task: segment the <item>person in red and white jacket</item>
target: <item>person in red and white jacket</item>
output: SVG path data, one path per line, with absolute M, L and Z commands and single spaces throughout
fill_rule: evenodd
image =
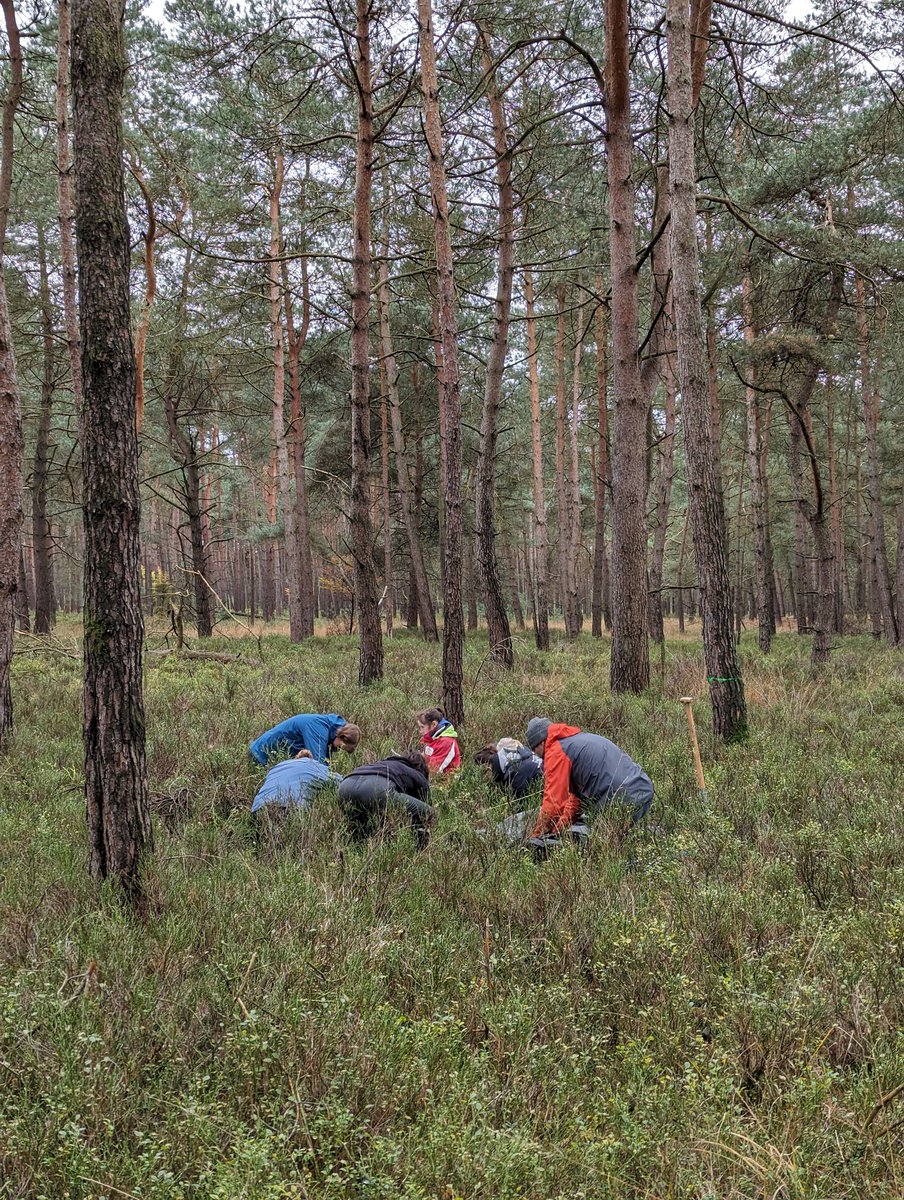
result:
M 461 760 L 457 731 L 438 708 L 432 708 L 419 713 L 417 717 L 417 724 L 429 770 L 431 775 L 448 775 L 459 767 Z

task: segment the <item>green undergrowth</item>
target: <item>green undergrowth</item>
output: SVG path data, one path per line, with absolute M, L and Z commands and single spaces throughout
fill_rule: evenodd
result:
M 703 700 L 697 707 L 710 799 L 698 796 L 679 695 L 704 693 L 702 654 L 692 639 L 669 645 L 646 696 L 614 697 L 608 691 L 608 643 L 585 638 L 543 657 L 524 641 L 512 676 L 499 676 L 480 636 L 467 641 L 465 758 L 493 736 L 523 733 L 528 717 L 542 713 L 608 734 L 648 768 L 658 792 L 647 828 L 622 847 L 599 826 L 587 854 L 564 851 L 542 867 L 474 832 L 507 811 L 473 766 L 437 792 L 440 824 L 428 851 L 417 856 L 407 831 L 358 849 L 345 842 L 334 795 L 324 794 L 310 813 L 255 828 L 247 811 L 261 774 L 245 757 L 248 741 L 293 711 L 337 710 L 362 725 L 364 757 L 415 744 L 414 711 L 439 699 L 439 650 L 404 632 L 386 644 L 386 682 L 359 692 L 356 641 L 339 635 L 294 647 L 278 636 L 210 644 L 262 664 L 149 656 L 147 667 L 148 754 L 157 847 L 148 872 L 150 915 L 140 922 L 87 879 L 81 788 L 80 665 L 64 629 L 54 652 L 21 654 L 13 664 L 17 733 L 0 767 L 0 1196 L 172 1200 L 587 1198 L 813 1198 L 901 1196 L 904 1062 L 904 957 L 903 658 L 863 638 L 841 643 L 824 678 L 811 674 L 806 640 L 783 634 L 766 661 L 747 637 L 741 647 L 752 720 L 749 741 L 730 750 L 712 743 Z

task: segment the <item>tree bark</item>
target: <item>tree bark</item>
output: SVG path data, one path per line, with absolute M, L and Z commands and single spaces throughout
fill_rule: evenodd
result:
M 744 736 L 747 726 L 746 706 L 737 650 L 732 628 L 731 590 L 727 554 L 727 534 L 718 458 L 714 445 L 701 296 L 696 227 L 696 179 L 690 35 L 687 0 L 667 0 L 670 208 L 670 245 L 673 276 L 672 288 L 676 327 L 691 520 L 701 597 L 704 649 L 712 708 L 714 733 L 728 741 Z
M 302 638 L 314 636 L 314 586 L 306 476 L 306 441 L 305 416 L 302 402 L 300 376 L 300 354 L 306 342 L 310 321 L 311 304 L 307 263 L 307 257 L 301 259 L 302 293 L 302 315 L 300 328 L 295 329 L 292 299 L 288 276 L 288 265 L 284 257 L 282 264 L 283 288 L 284 292 L 290 390 L 290 430 L 295 491 L 295 533 L 299 596 L 299 631 Z
M 502 379 L 508 344 L 514 265 L 514 200 L 505 114 L 496 83 L 488 38 L 483 28 L 478 24 L 485 89 L 492 120 L 496 161 L 498 220 L 498 252 L 496 268 L 497 285 L 495 303 L 493 338 L 487 364 L 478 456 L 475 504 L 478 557 L 483 580 L 490 658 L 510 671 L 514 663 L 513 645 L 496 552 L 495 505 L 495 464 Z
M 373 156 L 373 90 L 371 76 L 370 0 L 356 0 L 355 77 L 358 105 L 353 243 L 351 361 L 352 384 L 351 527 L 351 547 L 354 560 L 355 598 L 359 624 L 359 685 L 364 686 L 383 678 L 383 651 L 376 571 L 374 559 L 369 477 L 371 440 L 370 419 L 370 372 L 369 349 L 371 298 L 371 207 Z
M 144 368 L 146 345 L 156 292 L 156 274 L 154 250 L 157 234 L 157 229 L 154 205 L 144 174 L 139 165 L 132 163 L 130 170 L 142 193 L 145 203 L 148 221 L 146 231 L 143 238 L 145 247 L 145 291 L 135 335 L 136 381 L 136 423 L 139 433 L 143 425 L 145 393 Z
M 665 373 L 664 425 L 658 448 L 659 455 L 653 528 L 653 539 L 649 575 L 649 630 L 651 638 L 659 645 L 664 641 L 662 602 L 662 590 L 665 552 L 671 495 L 674 476 L 674 450 L 676 423 L 676 387 L 672 354 L 669 353 Z
M 52 407 L 54 390 L 55 348 L 52 311 L 43 226 L 38 222 L 37 235 L 39 270 L 39 291 L 43 352 L 43 362 L 40 412 L 32 468 L 32 538 L 34 554 L 34 584 L 35 612 L 34 629 L 36 634 L 50 634 L 56 619 L 56 604 L 53 575 L 53 551 L 52 532 L 47 509 L 47 488 L 51 453 L 50 440 Z
M 556 401 L 555 420 L 556 484 L 558 539 L 559 595 L 567 639 L 571 640 L 577 636 L 574 621 L 572 575 L 573 554 L 571 544 L 572 538 L 568 460 L 566 456 L 566 443 L 568 424 L 565 371 L 565 338 L 566 316 L 565 311 L 566 293 L 564 283 L 560 283 L 556 293 L 557 311 L 555 356 L 556 366 Z
M 208 586 L 209 570 L 207 549 L 204 538 L 201 480 L 198 446 L 199 431 L 194 420 L 187 420 L 184 428 L 179 408 L 180 398 L 186 387 L 183 353 L 185 341 L 185 323 L 192 259 L 192 246 L 188 244 L 185 251 L 169 364 L 163 387 L 163 403 L 173 458 L 181 468 L 183 481 L 182 494 L 188 519 L 191 551 L 191 576 L 198 638 L 208 638 L 212 635 L 215 615 L 212 594 Z
M 462 459 L 461 404 L 453 266 L 439 100 L 439 91 L 430 0 L 418 0 L 419 41 L 421 61 L 425 132 L 428 149 L 434 223 L 438 288 L 438 314 L 442 345 L 443 394 L 445 418 L 446 473 L 444 500 L 445 522 L 443 666 L 443 706 L 446 716 L 456 725 L 464 723 L 463 674 L 464 623 L 461 590 L 463 518 L 461 469 Z
M 773 580 L 774 568 L 771 535 L 766 497 L 761 429 L 760 395 L 753 386 L 747 385 L 745 390 L 746 444 L 754 545 L 756 610 L 758 625 L 758 644 L 762 653 L 769 653 L 775 629 L 775 616 L 773 602 Z M 745 271 L 742 283 L 742 302 L 745 345 L 752 347 L 757 337 L 753 318 L 752 286 L 745 261 Z M 748 378 L 755 381 L 754 367 L 751 363 L 747 368 Z
M 649 685 L 649 649 L 647 635 L 647 608 L 645 486 L 647 399 L 641 378 L 638 343 L 638 281 L 636 261 L 632 131 L 631 127 L 628 0 L 613 0 L 605 9 L 607 74 L 607 168 L 610 208 L 609 238 L 612 279 L 612 324 L 614 415 L 614 447 L 612 479 L 612 616 L 613 628 L 610 679 L 613 692 L 640 692 Z
M 887 641 L 897 645 L 899 638 L 892 597 L 882 501 L 882 471 L 878 446 L 879 392 L 873 381 L 869 359 L 870 336 L 866 310 L 864 282 L 860 274 L 855 272 L 855 307 L 858 349 L 859 354 L 867 471 L 868 525 L 870 570 L 875 593 L 874 610 L 882 627 L 874 630 L 877 636 L 881 633 Z M 849 203 L 853 213 L 854 207 L 853 188 L 849 185 Z
M 533 533 L 536 559 L 534 573 L 534 589 L 536 617 L 535 638 L 538 650 L 549 650 L 548 540 L 543 465 L 540 398 L 533 276 L 530 266 L 523 268 L 526 308 L 528 363 L 531 423 L 532 467 L 534 510 Z
M 568 492 L 569 535 L 567 544 L 568 554 L 568 609 L 573 639 L 580 635 L 583 624 L 583 601 L 579 584 L 579 559 L 582 551 L 581 528 L 580 465 L 579 443 L 581 386 L 581 365 L 583 350 L 585 304 L 581 290 L 581 299 L 577 306 L 575 317 L 576 330 L 572 364 L 572 401 L 569 428 Z M 582 282 L 579 276 L 577 288 L 582 289 Z
M 0 752 L 4 749 L 7 736 L 12 729 L 13 715 L 10 676 L 16 614 L 23 518 L 23 491 L 22 468 L 23 442 L 20 399 L 5 276 L 5 256 L 12 178 L 15 115 L 22 95 L 23 77 L 21 44 L 12 0 L 2 0 L 10 60 L 10 77 L 2 107 L 2 145 L 0 149 Z
M 83 406 L 83 391 L 79 337 L 74 238 L 74 210 L 73 206 L 69 140 L 69 97 L 70 17 L 69 0 L 58 0 L 58 48 L 56 114 L 59 218 L 63 285 L 63 309 L 75 412 L 80 420 Z
M 811 659 L 814 667 L 821 667 L 829 663 L 831 635 L 834 624 L 834 592 L 835 558 L 825 500 L 825 493 L 815 443 L 809 404 L 819 376 L 819 364 L 813 360 L 806 370 L 795 400 L 791 401 L 785 396 L 788 412 L 790 432 L 790 465 L 795 494 L 797 512 L 809 525 L 813 538 L 816 562 L 815 603 L 808 598 L 808 618 L 813 634 Z M 828 337 L 835 325 L 842 295 L 840 274 L 835 272 L 824 322 L 824 334 Z M 813 500 L 807 500 L 801 460 L 801 443 L 805 445 L 811 475 Z M 807 579 L 811 579 L 808 566 Z
M 402 417 L 398 386 L 399 374 L 391 334 L 388 262 L 388 227 L 383 252 L 378 271 L 378 304 L 381 356 L 386 376 L 400 506 L 407 539 L 423 636 L 427 642 L 437 642 L 439 638 L 429 580 L 419 534 L 415 501 L 415 485 L 412 478 L 402 425 Z
M 285 416 L 285 357 L 283 331 L 284 296 L 283 292 L 281 216 L 280 207 L 285 174 L 284 154 L 281 148 L 275 151 L 273 182 L 269 192 L 269 209 L 270 231 L 269 260 L 270 333 L 273 352 L 272 434 L 276 457 L 280 506 L 283 522 L 288 598 L 290 641 L 298 644 L 305 635 L 302 612 L 301 587 L 301 566 L 302 548 L 299 544 L 296 525 L 296 509 L 292 494 L 292 476 L 290 468 Z
M 143 622 L 139 578 L 140 507 L 136 418 L 136 379 L 130 320 L 128 227 L 126 219 L 122 157 L 122 92 L 126 67 L 122 6 L 109 0 L 73 0 L 72 73 L 76 175 L 76 229 L 81 307 L 82 374 L 84 383 L 83 444 L 85 554 L 84 675 L 84 733 L 89 864 L 95 878 L 115 877 L 131 900 L 140 900 L 142 859 L 152 846 L 146 767 L 142 669 Z
M 381 356 L 379 375 L 380 379 L 381 413 L 381 469 L 383 544 L 384 553 L 383 558 L 384 592 L 383 600 L 386 635 L 392 638 L 395 600 L 393 574 L 392 535 L 390 474 L 388 396 L 385 363 Z
M 17 588 L 15 598 L 15 624 L 20 632 L 30 633 L 30 610 L 28 590 L 28 575 L 26 567 L 24 546 L 20 546 L 18 561 L 18 573 Z
M 608 583 L 609 573 L 605 537 L 606 511 L 606 489 L 608 485 L 608 419 L 607 396 L 607 310 L 601 302 L 596 313 L 597 409 L 597 449 L 594 466 L 594 552 L 591 611 L 592 636 L 601 638 L 604 624 L 609 625 Z M 597 281 L 597 291 L 601 294 L 604 288 L 601 276 Z

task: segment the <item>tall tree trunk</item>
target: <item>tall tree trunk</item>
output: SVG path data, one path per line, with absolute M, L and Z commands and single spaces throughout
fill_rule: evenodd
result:
M 52 309 L 47 267 L 46 250 L 43 225 L 37 224 L 37 240 L 39 267 L 39 291 L 43 352 L 40 417 L 38 424 L 32 470 L 32 537 L 34 553 L 35 634 L 49 634 L 55 622 L 56 612 L 53 573 L 53 548 L 51 527 L 47 511 L 47 485 L 51 452 L 50 445 L 51 417 L 54 388 L 55 350 Z
M 463 566 L 464 594 L 466 613 L 466 627 L 468 632 L 476 631 L 479 626 L 479 616 L 477 600 L 477 583 L 475 575 L 475 559 L 473 539 L 465 535 L 463 546 L 464 561 Z
M 727 534 L 720 474 L 714 443 L 701 298 L 696 227 L 696 179 L 690 37 L 687 0 L 667 0 L 670 199 L 671 217 L 669 234 L 673 277 L 673 298 L 676 327 L 691 520 L 701 597 L 704 647 L 715 734 L 729 741 L 744 735 L 747 727 L 746 707 L 737 649 L 732 628 L 731 590 L 727 553 Z
M 14 606 L 15 614 L 15 624 L 19 631 L 26 633 L 30 632 L 30 610 L 28 590 L 28 575 L 26 567 L 24 546 L 20 546 L 18 558 L 18 575 Z
M 820 365 L 814 361 L 808 365 L 794 403 L 786 398 L 789 411 L 790 439 L 790 464 L 798 514 L 808 523 L 813 536 L 816 563 L 815 598 L 808 596 L 808 620 L 813 633 L 812 662 L 816 668 L 829 663 L 831 634 L 834 622 L 834 584 L 835 564 L 824 491 L 815 443 L 809 404 L 819 376 Z M 828 338 L 835 326 L 842 296 L 841 273 L 835 272 L 825 315 L 823 333 Z M 801 454 L 801 443 L 805 445 L 811 475 L 813 499 L 808 501 L 804 487 Z M 808 583 L 808 591 L 812 593 L 814 583 Z M 812 577 L 807 563 L 807 580 Z
M 498 256 L 493 339 L 488 357 L 481 422 L 475 502 L 477 545 L 484 591 L 490 658 L 510 671 L 514 662 L 512 639 L 497 559 L 494 503 L 495 466 L 502 379 L 508 344 L 512 288 L 514 275 L 514 201 L 505 114 L 496 83 L 488 38 L 483 28 L 478 24 L 485 89 L 493 127 L 498 199 Z
M 429 580 L 419 534 L 414 494 L 415 493 L 404 436 L 398 386 L 399 373 L 391 335 L 388 260 L 388 224 L 383 254 L 378 271 L 378 303 L 381 357 L 385 370 L 401 512 L 406 534 L 423 635 L 426 641 L 437 642 L 439 638 Z
M 198 438 L 200 434 L 189 414 L 184 429 L 179 408 L 179 398 L 184 388 L 184 365 L 183 361 L 184 331 L 189 291 L 192 249 L 190 244 L 185 250 L 173 340 L 173 347 L 163 389 L 164 408 L 172 453 L 182 472 L 182 494 L 188 519 L 191 550 L 191 575 L 198 638 L 209 638 L 212 634 L 215 614 L 212 593 L 208 585 L 210 574 L 204 534 Z
M 70 12 L 69 0 L 58 0 L 58 48 L 56 114 L 59 216 L 63 286 L 63 310 L 75 411 L 80 419 L 83 405 L 83 390 L 79 338 L 74 237 L 74 213 L 70 162 L 69 129 Z
M 831 537 L 835 563 L 833 621 L 832 629 L 834 633 L 843 634 L 844 628 L 845 584 L 846 568 L 844 558 L 844 538 L 842 518 L 842 505 L 838 487 L 837 471 L 838 470 L 834 423 L 834 402 L 835 384 L 834 377 L 829 376 L 826 393 L 826 417 Z
M 576 333 L 572 365 L 572 402 L 569 429 L 568 502 L 569 520 L 568 559 L 568 608 L 574 638 L 581 633 L 583 622 L 583 602 L 579 585 L 579 559 L 582 548 L 581 531 L 580 463 L 579 444 L 581 388 L 581 365 L 583 350 L 585 304 L 582 291 L 575 316 Z M 582 282 L 579 276 L 578 287 L 582 289 Z
M 653 525 L 653 540 L 649 576 L 649 629 L 651 638 L 659 645 L 664 641 L 662 594 L 664 563 L 671 495 L 674 476 L 674 451 L 676 420 L 676 390 L 673 359 L 670 353 L 665 372 L 664 425 L 658 448 L 659 457 L 656 488 L 656 501 Z
M 605 306 L 601 303 L 597 306 L 596 320 L 597 402 L 597 448 L 594 466 L 594 550 L 591 616 L 593 637 L 601 637 L 604 623 L 609 624 L 608 598 L 608 566 L 605 536 L 606 510 L 606 490 L 608 483 L 607 335 L 607 314 Z M 597 281 L 597 292 L 602 294 L 603 282 L 600 276 Z
M 772 581 L 774 570 L 771 536 L 764 478 L 760 410 L 760 396 L 752 382 L 745 389 L 746 445 L 750 494 L 755 565 L 755 585 L 759 648 L 764 653 L 769 653 L 775 628 Z M 752 287 L 745 260 L 745 272 L 742 282 L 742 298 L 745 344 L 751 348 L 757 338 L 753 318 Z M 752 364 L 748 366 L 748 378 L 755 382 L 755 372 Z
M 22 468 L 23 442 L 20 401 L 5 276 L 5 256 L 12 178 L 15 115 L 21 98 L 23 82 L 21 44 L 12 0 L 2 0 L 10 60 L 10 78 L 2 106 L 2 147 L 0 151 L 0 752 L 4 749 L 7 735 L 12 730 L 13 716 L 10 676 L 13 648 L 23 520 L 23 491 Z
M 144 367 L 146 346 L 156 291 L 156 275 L 154 249 L 157 235 L 157 228 L 154 205 L 144 174 L 139 164 L 131 163 L 130 170 L 140 189 L 145 202 L 147 217 L 147 228 L 143 238 L 145 247 L 145 290 L 135 336 L 136 380 L 136 423 L 139 433 L 143 425 L 145 394 Z
M 531 430 L 534 519 L 533 533 L 536 556 L 534 575 L 534 594 L 536 598 L 536 622 L 535 637 L 537 649 L 549 650 L 548 539 L 543 466 L 540 397 L 533 276 L 532 269 L 528 265 L 523 271 L 526 308 L 529 387 L 531 411 Z
M 629 28 L 627 0 L 611 0 L 605 11 L 607 78 L 607 169 L 610 209 L 609 238 L 612 279 L 612 323 L 614 414 L 614 447 L 612 481 L 612 613 L 613 629 L 610 677 L 613 692 L 641 692 L 649 684 L 649 649 L 647 635 L 647 608 L 645 486 L 647 400 L 640 373 L 638 327 L 638 280 L 636 262 L 632 128 L 630 104 Z
M 524 612 L 522 605 L 518 566 L 518 551 L 515 544 L 510 551 L 508 568 L 509 572 L 513 615 L 517 629 L 522 633 L 526 627 Z
M 566 318 L 565 307 L 566 293 L 564 283 L 560 283 L 556 293 L 557 311 L 555 356 L 556 368 L 556 391 L 555 430 L 557 518 L 558 532 L 559 597 L 564 621 L 566 638 L 573 639 L 576 635 L 573 619 L 571 576 L 571 528 L 569 502 L 568 463 L 566 456 L 566 440 L 568 424 L 565 372 L 565 332 Z
M 284 299 L 282 285 L 282 244 L 280 204 L 285 175 L 284 156 L 281 148 L 275 152 L 273 182 L 269 192 L 269 210 L 270 230 L 269 263 L 270 330 L 273 353 L 273 380 L 272 433 L 275 450 L 281 513 L 283 521 L 288 598 L 290 641 L 297 644 L 305 636 L 302 619 L 300 582 L 301 568 L 301 555 L 296 528 L 296 510 L 293 499 L 285 416 L 285 359 L 283 329 Z
M 385 362 L 381 356 L 379 369 L 381 401 L 381 467 L 382 515 L 384 554 L 383 572 L 384 578 L 384 608 L 386 635 L 392 638 L 395 601 L 393 571 L 391 506 L 388 398 Z
M 314 636 L 314 587 L 306 477 L 306 435 L 300 376 L 300 354 L 306 342 L 310 321 L 311 304 L 307 260 L 306 256 L 301 262 L 302 288 L 302 312 L 300 329 L 295 327 L 291 292 L 288 275 L 288 263 L 283 257 L 282 273 L 287 335 L 288 363 L 290 387 L 290 430 L 295 491 L 295 517 L 294 526 L 299 594 L 299 631 L 302 638 Z
M 94 877 L 114 876 L 134 902 L 140 898 L 142 858 L 152 845 L 146 769 L 142 666 L 143 623 L 139 577 L 140 508 L 136 416 L 136 381 L 130 317 L 129 278 L 129 242 L 124 193 L 121 101 L 126 64 L 122 6 L 109 0 L 73 0 L 72 73 L 76 175 L 76 229 L 81 307 L 82 374 L 84 383 L 83 444 L 85 554 L 84 733 L 89 864 Z
M 351 547 L 354 560 L 355 598 L 359 624 L 359 684 L 363 686 L 383 678 L 383 652 L 376 572 L 374 559 L 369 477 L 371 437 L 370 424 L 370 373 L 369 350 L 371 298 L 371 207 L 373 156 L 373 91 L 371 77 L 370 0 L 356 0 L 355 76 L 358 104 L 353 244 L 351 361 L 352 379 Z
M 878 442 L 879 400 L 878 388 L 874 384 L 869 360 L 870 338 L 866 309 L 864 282 L 860 274 L 855 272 L 855 306 L 864 424 L 867 475 L 868 523 L 870 569 L 875 591 L 874 609 L 881 623 L 881 633 L 888 642 L 898 643 L 898 629 L 894 611 L 889 572 L 882 501 L 882 472 Z M 849 185 L 849 203 L 853 213 L 854 207 L 853 187 Z
M 445 417 L 446 471 L 444 511 L 445 518 L 443 669 L 443 708 L 448 718 L 457 725 L 464 722 L 463 675 L 464 624 L 461 591 L 463 520 L 461 466 L 462 462 L 461 405 L 455 293 L 437 73 L 430 0 L 418 0 L 419 41 L 421 60 L 425 134 L 428 148 L 434 224 L 438 288 L 438 313 L 442 344 L 443 381 L 442 386 Z

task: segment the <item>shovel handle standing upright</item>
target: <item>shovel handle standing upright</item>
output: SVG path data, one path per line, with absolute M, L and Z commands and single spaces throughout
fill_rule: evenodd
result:
M 704 802 L 708 799 L 699 746 L 692 707 L 693 703 L 693 697 L 683 697 L 679 700 L 685 707 L 697 780 L 701 795 Z

